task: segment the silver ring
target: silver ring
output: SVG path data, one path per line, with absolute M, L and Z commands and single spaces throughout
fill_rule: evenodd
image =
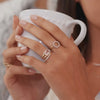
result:
M 61 45 L 59 41 L 54 41 L 51 46 L 51 48 L 56 48 L 56 49 L 60 47 Z
M 51 54 L 51 51 L 48 49 L 46 49 L 43 53 L 42 58 L 44 61 L 45 62 L 48 60 Z

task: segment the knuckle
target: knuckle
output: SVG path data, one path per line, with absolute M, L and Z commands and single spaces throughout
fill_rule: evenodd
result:
M 63 61 L 68 61 L 68 62 L 72 60 L 73 53 L 72 55 L 71 51 L 65 50 L 64 50 L 62 54 L 62 57 Z
M 66 57 L 67 62 L 73 61 L 71 60 L 76 57 L 78 53 L 75 51 L 71 50 L 69 51 L 64 55 L 66 55 L 65 59 Z
M 48 38 L 47 37 L 47 33 L 45 31 L 41 31 L 40 36 L 39 35 L 40 39 Z
M 29 30 L 33 31 L 33 27 L 34 28 L 36 27 L 34 25 L 29 23 L 27 27 Z
M 72 50 L 70 50 L 70 54 L 73 55 L 77 54 L 78 53 L 78 49 L 75 47 L 74 46 Z
M 59 28 L 56 26 L 55 26 L 51 28 L 51 31 L 55 33 L 55 32 L 59 31 Z

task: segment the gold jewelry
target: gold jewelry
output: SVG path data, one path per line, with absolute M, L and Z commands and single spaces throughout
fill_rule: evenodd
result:
M 51 51 L 48 49 L 46 49 L 43 53 L 42 58 L 44 61 L 44 62 L 48 60 L 51 54 Z
M 8 68 L 10 67 L 10 64 L 6 63 L 3 64 Z
M 57 48 L 56 49 L 60 47 L 61 45 L 59 41 L 55 41 L 51 44 L 50 42 L 51 49 L 53 48 Z

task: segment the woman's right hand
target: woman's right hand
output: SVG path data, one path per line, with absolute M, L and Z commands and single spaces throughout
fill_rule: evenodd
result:
M 15 34 L 22 34 L 23 30 L 18 24 L 19 24 L 19 20 L 17 16 L 14 16 L 13 33 L 8 40 L 7 43 L 8 48 L 3 52 L 4 59 L 4 63 L 6 63 L 10 65 L 10 66 L 6 68 L 6 73 L 4 77 L 4 81 L 6 86 L 7 86 L 8 90 L 13 98 L 15 100 L 43 100 L 44 96 L 45 97 L 49 90 L 49 87 L 47 83 L 44 79 L 42 75 L 40 74 L 36 74 L 34 70 L 32 69 L 23 67 L 22 63 L 16 59 L 16 55 L 22 55 L 27 53 L 29 49 L 26 47 L 17 47 L 17 42 L 15 40 Z

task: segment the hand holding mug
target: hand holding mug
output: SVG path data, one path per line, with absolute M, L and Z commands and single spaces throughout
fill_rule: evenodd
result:
M 59 98 L 60 99 L 65 100 L 67 99 L 72 100 L 73 98 L 79 100 L 88 100 L 88 96 L 90 99 L 89 88 L 87 82 L 86 70 L 85 69 L 86 65 L 85 61 L 80 52 L 78 48 L 73 41 L 68 38 L 65 34 L 59 27 L 47 20 L 43 18 L 36 15 L 32 15 L 34 16 L 31 16 L 31 21 L 36 24 L 35 25 L 24 20 L 21 20 L 20 23 L 21 27 L 32 35 L 33 35 L 43 42 L 46 46 L 42 45 L 39 41 L 33 40 L 23 36 L 19 35 L 16 36 L 16 41 L 17 41 L 34 51 L 41 57 L 45 54 L 45 56 L 49 56 L 47 55 L 50 54 L 49 58 L 44 62 L 32 56 L 26 55 L 18 55 L 17 58 L 20 61 L 35 68 L 37 70 L 42 74 L 50 86 L 54 91 Z M 76 83 L 77 87 L 75 85 Z M 81 90 L 80 88 L 81 86 Z
M 30 10 L 26 10 L 21 12 L 19 18 L 20 16 L 20 20 L 24 20 L 34 25 L 34 26 L 38 26 L 38 27 L 33 27 L 35 29 L 33 30 L 31 27 L 30 31 L 24 30 L 23 34 L 21 35 L 27 38 L 32 39 L 34 42 L 34 39 L 37 43 L 38 45 L 38 42 L 42 44 L 45 48 L 44 49 L 45 52 L 47 52 L 47 54 L 44 54 L 48 56 L 44 57 L 41 58 L 40 55 L 45 56 L 41 54 L 39 54 L 32 49 L 30 49 L 28 53 L 26 55 L 35 57 L 35 58 L 39 59 L 39 60 L 44 62 L 48 59 L 50 55 L 49 54 L 50 51 L 49 50 L 45 51 L 46 47 L 48 49 L 52 49 L 50 48 L 50 44 L 52 46 L 56 46 L 53 44 L 58 44 L 58 46 L 61 44 L 57 42 L 59 41 L 55 41 L 60 39 L 62 46 L 64 42 L 67 46 L 68 44 L 64 38 L 67 36 L 69 38 L 70 38 L 72 33 L 73 33 L 75 25 L 78 24 L 80 25 L 81 30 L 79 35 L 74 42 L 77 46 L 78 45 L 82 42 L 86 35 L 86 28 L 85 24 L 81 21 L 79 20 L 75 20 L 69 16 L 59 12 L 47 10 L 36 9 L 32 9 Z M 30 20 L 30 16 L 33 14 L 34 15 L 40 16 L 54 24 L 52 27 L 52 24 L 48 25 L 48 24 L 44 22 L 46 21 L 42 19 L 42 20 L 39 24 L 40 24 L 42 25 L 40 26 L 38 25 L 38 24 L 38 23 L 35 23 Z M 53 34 L 56 39 L 53 39 L 50 35 L 51 39 L 49 42 L 49 36 L 46 35 L 46 32 L 44 31 L 45 29 L 46 31 L 51 33 L 48 33 L 53 36 Z M 42 30 L 41 31 L 41 32 L 39 31 L 41 28 L 38 28 L 41 27 L 42 26 L 43 27 L 44 30 Z M 55 24 L 57 27 L 55 28 L 54 26 L 55 30 L 53 29 L 52 28 Z M 41 40 L 41 36 L 44 32 L 44 38 L 43 36 Z M 42 49 L 41 50 L 43 49 L 32 46 L 36 49 Z M 30 67 L 32 67 L 26 64 L 24 64 L 25 66 Z M 23 45 L 19 43 L 19 46 L 21 46 Z M 61 33 L 61 31 L 63 33 L 63 37 Z M 34 32 L 31 31 L 31 29 L 34 31 Z M 47 26 L 45 25 L 44 24 L 47 24 Z M 25 24 L 24 21 L 23 23 Z M 61 35 L 58 34 L 60 33 Z M 41 59 L 44 58 L 46 59 Z M 58 29 L 59 27 L 59 31 Z M 49 29 L 46 29 L 47 28 Z M 31 33 L 33 34 L 30 34 Z M 39 50 L 36 50 L 37 51 Z
M 23 31 L 23 30 L 19 25 L 19 20 L 17 16 L 14 16 L 13 31 L 13 35 L 12 33 L 7 42 L 7 46 L 8 48 L 3 52 L 4 60 L 3 58 L 4 63 L 7 68 L 6 67 L 6 72 L 4 76 L 4 82 L 9 92 L 13 99 L 14 100 L 43 100 L 44 98 L 47 94 L 49 90 L 49 87 L 43 76 L 40 74 L 36 74 L 34 70 L 31 68 L 25 68 L 22 64 L 16 57 L 16 55 L 21 55 L 26 54 L 29 50 L 28 48 L 24 46 L 25 47 L 17 47 L 17 43 L 19 43 L 15 40 L 15 36 L 17 33 L 21 35 Z

